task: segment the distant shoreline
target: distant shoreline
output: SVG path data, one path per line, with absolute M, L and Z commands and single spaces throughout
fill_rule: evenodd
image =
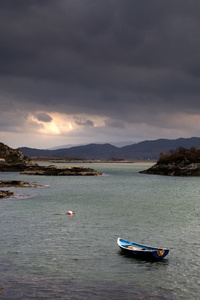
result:
M 66 164 L 64 163 L 71 164 L 80 164 L 78 163 L 84 164 L 91 163 L 91 164 L 95 163 L 99 164 L 103 163 L 110 164 L 126 164 L 143 165 L 151 165 L 156 163 L 158 161 L 154 160 L 132 160 L 134 161 L 126 160 L 122 160 L 124 161 L 118 160 L 115 161 L 111 160 L 74 160 L 70 161 L 72 160 L 58 159 L 59 160 L 53 159 L 38 159 L 30 158 L 32 159 L 37 163 L 61 163 Z

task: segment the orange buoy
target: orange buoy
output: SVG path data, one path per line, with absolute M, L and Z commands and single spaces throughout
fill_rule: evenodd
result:
M 73 212 L 72 211 L 68 211 L 68 215 L 73 215 Z

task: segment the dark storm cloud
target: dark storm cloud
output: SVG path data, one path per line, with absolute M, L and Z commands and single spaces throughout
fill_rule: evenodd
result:
M 54 119 L 50 118 L 52 117 L 50 116 L 46 113 L 40 113 L 36 115 L 36 116 L 39 121 L 46 122 L 50 122 Z
M 170 113 L 178 111 L 195 113 L 200 111 L 199 95 L 200 91 L 200 35 L 199 0 L 184 1 L 180 0 L 142 0 L 60 0 L 54 1 L 46 0 L 1 0 L 0 5 L 0 36 L 1 40 L 0 53 L 0 91 L 18 105 L 32 110 L 36 109 L 48 111 L 57 111 L 76 114 L 81 113 L 101 115 L 117 121 L 139 122 L 142 118 L 147 122 L 160 122 L 156 117 L 163 111 Z

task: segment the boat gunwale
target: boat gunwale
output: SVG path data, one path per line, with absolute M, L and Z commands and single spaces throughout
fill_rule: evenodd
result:
M 120 246 L 122 248 L 130 250 L 126 247 L 130 245 L 137 247 L 139 248 L 135 250 L 134 248 L 134 251 L 150 251 L 152 252 L 153 251 L 164 250 L 169 250 L 166 248 L 158 248 L 147 246 L 140 244 L 135 243 L 125 240 L 121 238 L 118 238 L 117 242 L 118 246 Z M 127 243 L 127 246 L 123 246 L 120 242 L 121 241 L 123 241 Z

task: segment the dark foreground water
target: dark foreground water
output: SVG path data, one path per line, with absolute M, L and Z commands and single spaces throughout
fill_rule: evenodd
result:
M 200 269 L 200 244 L 199 240 L 200 224 L 200 178 L 178 178 L 139 174 L 138 171 L 149 167 L 144 165 L 130 164 L 95 164 L 87 165 L 105 173 L 101 177 L 49 177 L 20 175 L 16 173 L 0 173 L 0 179 L 16 179 L 48 185 L 44 188 L 33 188 L 13 189 L 17 195 L 13 198 L 0 200 L 0 299 L 132 299 L 147 299 L 151 300 L 160 299 L 199 299 Z M 157 247 L 166 247 L 170 249 L 168 256 L 162 262 L 150 262 L 138 260 L 122 255 L 116 243 L 118 237 Z M 74 216 L 62 215 L 57 215 L 70 210 L 75 212 Z

